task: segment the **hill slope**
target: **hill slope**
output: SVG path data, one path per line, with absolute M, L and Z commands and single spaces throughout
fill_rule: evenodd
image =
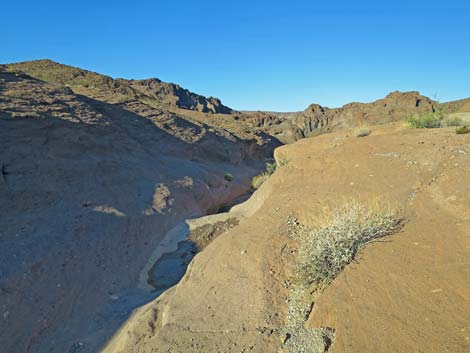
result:
M 9 70 L 16 71 L 21 71 L 33 77 L 49 82 L 70 86 L 74 91 L 108 103 L 124 102 L 130 100 L 136 100 L 150 104 L 157 107 L 174 106 L 181 108 L 203 112 L 230 114 L 233 110 L 223 105 L 217 98 L 211 97 L 207 98 L 189 91 L 176 84 L 163 82 L 155 78 L 144 80 L 134 80 L 116 79 L 90 71 L 54 62 L 50 60 L 37 60 L 6 65 Z
M 119 106 L 73 93 L 71 88 L 38 80 L 23 73 L 11 73 L 0 67 L 0 314 L 0 345 L 5 353 L 45 352 L 75 352 L 79 348 L 95 352 L 117 328 L 135 306 L 146 302 L 156 295 L 138 287 L 139 276 L 153 250 L 161 241 L 167 230 L 186 218 L 213 212 L 247 192 L 250 186 L 250 177 L 264 166 L 264 158 L 270 156 L 274 145 L 254 134 L 245 139 L 230 133 L 226 130 L 187 119 L 175 113 L 146 107 L 142 115 Z M 78 346 L 81 341 L 86 341 L 86 348 Z M 224 177 L 227 172 L 232 175 L 231 181 Z

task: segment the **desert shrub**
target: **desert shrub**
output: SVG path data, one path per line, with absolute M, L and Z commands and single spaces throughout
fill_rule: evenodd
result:
M 269 175 L 271 175 L 276 171 L 277 167 L 276 162 L 270 162 L 266 163 L 266 173 Z
M 365 126 L 363 127 L 359 127 L 361 128 L 356 129 L 354 133 L 356 137 L 363 137 L 367 136 L 371 133 L 371 129 Z
M 445 118 L 442 123 L 442 127 L 457 127 L 463 125 L 464 123 L 462 119 L 458 117 L 448 117 L 450 118 Z
M 224 178 L 227 181 L 231 182 L 234 178 L 232 174 L 230 173 L 225 173 Z
M 418 129 L 423 128 L 437 128 L 441 127 L 442 119 L 443 118 L 439 115 L 441 114 L 436 114 L 432 112 L 428 113 L 426 113 L 421 115 L 417 115 L 411 116 L 406 119 L 407 124 L 412 128 Z
M 332 281 L 346 265 L 353 261 L 360 249 L 369 242 L 392 233 L 400 226 L 401 220 L 398 211 L 387 204 L 376 201 L 366 204 L 362 204 L 356 201 L 347 201 L 342 206 L 329 211 L 326 218 L 319 227 L 313 229 L 305 228 L 302 232 L 299 251 L 299 261 L 298 268 L 300 281 L 306 285 L 325 285 Z
M 458 117 L 448 117 L 441 112 L 434 112 L 432 113 L 427 113 L 417 116 L 412 116 L 406 119 L 408 124 L 411 128 L 436 128 L 453 127 L 460 126 L 464 123 L 462 119 Z
M 470 126 L 466 125 L 462 126 L 456 129 L 456 134 L 466 134 L 470 133 Z
M 277 166 L 276 162 L 267 162 L 266 165 L 266 171 L 261 173 L 257 175 L 252 178 L 252 187 L 255 189 L 259 188 L 276 170 Z
M 259 188 L 269 177 L 270 175 L 266 172 L 264 172 L 260 174 L 253 177 L 252 180 L 252 187 L 255 189 Z
M 460 126 L 465 122 L 459 117 L 454 116 L 454 117 L 449 116 L 449 109 L 443 105 L 438 103 L 433 112 L 423 113 L 425 114 L 411 116 L 406 119 L 406 121 L 411 128 L 441 128 L 455 126 Z

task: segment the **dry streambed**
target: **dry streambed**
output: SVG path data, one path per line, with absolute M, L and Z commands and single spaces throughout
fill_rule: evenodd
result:
M 179 223 L 166 234 L 161 242 L 158 244 L 140 275 L 139 280 L 139 287 L 156 294 L 160 294 L 167 289 L 177 284 L 184 275 L 189 264 L 196 254 L 207 246 L 214 239 L 226 231 L 238 225 L 239 221 L 236 217 L 232 217 L 227 213 L 220 213 L 195 219 L 189 219 Z

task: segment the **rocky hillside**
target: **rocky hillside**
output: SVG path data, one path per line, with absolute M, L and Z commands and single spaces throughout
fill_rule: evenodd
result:
M 110 104 L 93 98 L 75 94 L 70 87 L 43 81 L 2 66 L 0 71 L 0 260 L 0 345 L 4 353 L 47 352 L 95 352 L 119 326 L 135 306 L 147 302 L 157 294 L 138 288 L 139 275 L 166 231 L 185 218 L 212 213 L 246 192 L 250 186 L 250 177 L 261 169 L 276 144 L 254 134 L 249 138 L 239 137 L 222 128 L 212 127 L 169 111 L 151 108 L 136 101 L 127 104 Z
M 437 109 L 438 103 L 416 92 L 402 92 L 396 91 L 389 94 L 384 98 L 370 103 L 353 103 L 347 104 L 340 108 L 332 108 L 324 107 L 318 104 L 312 104 L 303 111 L 298 113 L 274 114 L 257 112 L 249 115 L 249 119 L 255 126 L 262 127 L 269 133 L 285 143 L 290 143 L 306 137 L 335 129 L 355 127 L 363 125 L 373 125 L 402 120 L 409 116 L 433 111 Z M 447 112 L 470 112 L 470 98 L 458 101 L 445 103 L 441 105 Z
M 468 319 L 470 315 L 469 290 L 470 225 L 470 135 L 455 135 L 455 129 L 411 130 L 398 123 L 374 128 L 370 136 L 357 139 L 349 129 L 307 139 L 276 149 L 275 155 L 281 166 L 247 202 L 214 219 L 205 217 L 198 223 L 209 224 L 235 218 L 239 219 L 239 224 L 219 236 L 195 257 L 179 284 L 154 301 L 137 310 L 104 349 L 104 353 L 189 352 L 273 352 L 352 353 L 441 352 L 464 353 L 470 350 Z M 330 212 L 350 200 L 377 208 L 377 199 L 394 207 L 403 220 L 390 236 L 363 247 L 354 261 L 325 287 L 311 287 L 299 301 L 299 261 L 303 237 L 293 237 L 299 229 L 322 227 L 327 220 L 341 220 L 343 216 L 355 218 L 354 207 L 340 214 Z M 334 223 L 326 231 L 351 224 Z M 373 208 L 381 216 L 384 209 Z M 307 260 L 315 255 L 309 252 Z
M 172 106 L 201 112 L 229 114 L 234 111 L 223 105 L 219 99 L 211 97 L 207 98 L 189 91 L 176 84 L 163 82 L 155 78 L 143 80 L 134 80 L 116 79 L 93 72 L 70 66 L 57 63 L 50 60 L 37 60 L 6 65 L 8 69 L 14 71 L 21 71 L 31 76 L 44 81 L 69 86 L 77 93 L 86 95 L 110 103 L 123 102 L 134 100 L 158 107 Z
M 191 92 L 175 84 L 163 82 L 157 79 L 137 80 L 114 79 L 110 77 L 82 69 L 57 63 L 50 60 L 38 60 L 4 65 L 7 70 L 23 72 L 37 79 L 70 87 L 74 92 L 106 103 L 117 104 L 126 109 L 141 115 L 151 116 L 157 114 L 172 112 L 180 116 L 214 126 L 218 126 L 240 135 L 257 133 L 269 135 L 283 143 L 291 143 L 302 138 L 339 128 L 385 123 L 404 119 L 408 116 L 433 111 L 438 108 L 438 103 L 416 92 L 392 92 L 384 98 L 370 103 L 351 103 L 339 108 L 330 108 L 314 103 L 301 112 L 291 113 L 247 112 L 237 112 L 225 106 L 216 98 L 211 97 L 207 98 Z M 450 112 L 470 112 L 470 98 L 446 103 L 440 105 Z

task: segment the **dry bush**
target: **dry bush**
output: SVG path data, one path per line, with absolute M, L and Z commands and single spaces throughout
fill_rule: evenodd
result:
M 456 129 L 456 134 L 466 134 L 470 133 L 470 126 L 466 125 L 462 126 L 461 127 Z
M 258 189 L 269 177 L 270 175 L 266 172 L 264 172 L 260 174 L 253 177 L 252 180 L 252 186 L 254 189 Z
M 378 201 L 374 201 L 364 204 L 354 200 L 349 200 L 340 206 L 329 211 L 325 218 L 318 227 L 313 229 L 304 227 L 302 233 L 299 251 L 299 260 L 298 269 L 301 282 L 307 285 L 326 285 L 332 281 L 346 265 L 353 261 L 360 249 L 369 242 L 387 235 L 397 230 L 401 224 L 402 218 L 397 210 L 386 203 Z
M 354 133 L 356 137 L 364 137 L 370 135 L 371 131 L 372 130 L 368 127 L 366 125 L 355 130 Z

